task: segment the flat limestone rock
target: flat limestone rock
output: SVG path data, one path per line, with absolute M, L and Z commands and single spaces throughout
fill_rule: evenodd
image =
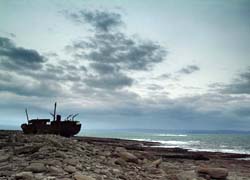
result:
M 26 169 L 35 173 L 38 173 L 47 171 L 47 170 L 44 164 L 42 163 L 31 163 Z
M 128 162 L 131 162 L 138 163 L 138 158 L 134 155 L 131 153 L 124 151 L 120 151 L 122 152 L 118 152 L 118 155 L 123 159 Z
M 8 155 L 4 155 L 0 157 L 0 162 L 4 162 L 9 160 L 10 158 L 10 156 Z
M 127 150 L 123 147 L 116 147 L 115 151 L 118 152 L 127 152 Z
M 224 168 L 213 168 L 203 167 L 199 167 L 197 170 L 197 172 L 201 175 L 208 175 L 212 178 L 225 179 L 228 175 L 228 170 Z
M 49 172 L 56 175 L 59 174 L 63 174 L 64 172 L 62 168 L 60 167 L 58 167 L 50 166 L 48 169 Z
M 14 151 L 16 155 L 17 154 L 32 154 L 38 151 L 40 150 L 38 149 L 40 149 L 42 145 L 27 145 L 29 146 L 16 147 Z
M 75 173 L 76 172 L 76 168 L 73 166 L 69 165 L 65 167 L 64 170 L 69 173 Z

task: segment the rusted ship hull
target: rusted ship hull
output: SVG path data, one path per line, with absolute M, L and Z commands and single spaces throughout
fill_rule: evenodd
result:
M 80 132 L 81 126 L 80 121 L 74 120 L 74 118 L 79 114 L 73 114 L 69 115 L 66 119 L 62 121 L 61 119 L 61 115 L 57 114 L 56 111 L 57 103 L 55 103 L 54 108 L 54 114 L 50 113 L 53 117 L 53 121 L 50 121 L 50 119 L 29 119 L 28 113 L 27 109 L 25 110 L 27 119 L 27 123 L 21 125 L 22 131 L 23 129 L 24 134 L 55 134 L 67 137 L 70 137 L 75 135 Z M 71 118 L 71 119 L 68 118 L 72 117 Z
M 53 134 L 69 137 L 73 136 L 79 133 L 81 128 L 81 124 L 77 124 L 70 121 L 63 121 L 59 122 L 53 121 L 55 122 L 51 122 L 51 124 L 46 124 L 38 126 L 34 126 L 34 124 L 22 124 L 21 127 L 25 135 L 26 134 Z

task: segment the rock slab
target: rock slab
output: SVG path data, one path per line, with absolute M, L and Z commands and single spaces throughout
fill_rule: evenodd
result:
M 214 168 L 204 167 L 200 167 L 197 169 L 197 173 L 200 175 L 206 175 L 204 176 L 208 175 L 210 178 L 225 179 L 228 175 L 228 170 L 224 168 Z

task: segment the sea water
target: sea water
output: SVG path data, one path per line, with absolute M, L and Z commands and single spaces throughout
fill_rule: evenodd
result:
M 162 147 L 178 147 L 188 149 L 191 151 L 199 151 L 222 152 L 235 153 L 246 154 L 250 154 L 250 134 L 249 132 L 213 131 L 196 131 L 190 132 L 183 131 L 175 132 L 177 131 L 149 130 L 89 130 L 83 130 L 80 135 L 88 136 L 117 138 L 144 141 L 149 141 L 160 142 Z

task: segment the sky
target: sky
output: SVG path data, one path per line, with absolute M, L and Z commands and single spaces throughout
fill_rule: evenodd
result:
M 77 117 L 81 122 L 84 129 L 138 129 L 219 130 L 250 130 L 250 1 L 246 0 L 157 0 L 105 0 L 101 1 L 95 0 L 42 0 L 0 0 L 0 125 L 9 125 L 18 126 L 27 120 L 23 109 L 28 108 L 30 118 L 51 118 L 49 112 L 53 111 L 53 103 L 58 102 L 58 112 L 65 118 L 70 114 L 80 113 Z

